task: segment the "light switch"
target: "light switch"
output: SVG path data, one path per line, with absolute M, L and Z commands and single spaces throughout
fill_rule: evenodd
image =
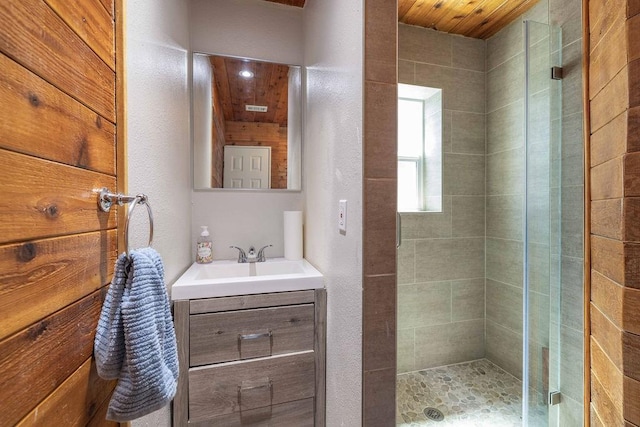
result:
M 338 217 L 338 227 L 341 232 L 346 233 L 347 215 L 347 200 L 340 200 L 339 202 Z

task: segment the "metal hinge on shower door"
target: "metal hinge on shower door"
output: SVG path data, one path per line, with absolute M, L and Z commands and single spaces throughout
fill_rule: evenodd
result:
M 553 391 L 555 392 L 550 392 L 548 396 L 548 404 L 549 406 L 553 406 L 558 404 L 561 403 L 561 392 L 557 391 Z
M 551 67 L 551 79 L 556 80 L 562 80 L 563 78 L 563 68 L 558 66 L 555 66 Z

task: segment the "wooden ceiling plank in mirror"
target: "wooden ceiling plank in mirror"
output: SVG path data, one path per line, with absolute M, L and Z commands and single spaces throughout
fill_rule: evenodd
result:
M 298 7 L 302 8 L 305 4 L 305 0 L 266 0 L 266 1 L 285 5 Z
M 415 25 L 470 37 L 486 39 L 499 31 L 537 3 L 538 0 L 398 0 L 398 18 L 400 22 Z

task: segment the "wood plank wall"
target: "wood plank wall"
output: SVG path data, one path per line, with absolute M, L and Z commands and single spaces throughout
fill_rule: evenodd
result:
M 640 157 L 640 0 L 588 0 L 589 46 L 590 169 L 591 259 L 590 323 L 591 393 L 590 420 L 592 426 L 640 426 Z
M 225 121 L 225 145 L 254 146 L 266 146 L 271 147 L 271 189 L 287 189 L 287 127 L 282 127 L 275 123 L 262 123 Z
M 117 123 L 125 113 L 115 100 L 121 89 L 117 75 L 121 69 L 121 50 L 115 39 L 121 40 L 122 0 L 90 0 L 79 2 L 63 0 L 3 0 L 0 4 L 0 187 L 0 359 L 0 425 L 44 425 L 49 426 L 118 425 L 104 421 L 105 409 L 115 383 L 104 381 L 97 376 L 92 356 L 95 328 L 117 253 L 117 212 L 104 213 L 97 210 L 95 189 L 105 187 L 115 190 L 122 181 L 116 174 L 117 141 L 122 139 Z

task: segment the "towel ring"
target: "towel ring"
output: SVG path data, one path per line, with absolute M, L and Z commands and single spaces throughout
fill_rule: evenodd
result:
M 131 203 L 128 209 L 124 229 L 124 241 L 127 258 L 130 256 L 129 237 L 129 225 L 133 212 L 138 204 L 142 204 L 146 206 L 147 211 L 149 219 L 149 239 L 148 246 L 152 246 L 153 236 L 153 215 L 150 206 L 148 202 L 148 197 L 144 194 L 137 194 L 135 198 Z

